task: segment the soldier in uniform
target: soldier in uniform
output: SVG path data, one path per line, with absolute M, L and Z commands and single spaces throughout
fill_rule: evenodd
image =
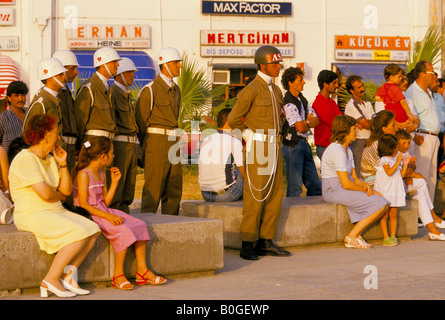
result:
M 123 211 L 129 214 L 130 212 L 129 205 L 133 202 L 136 182 L 137 167 L 136 150 L 137 135 L 138 131 L 135 118 L 134 109 L 131 100 L 131 93 L 128 88 L 133 84 L 134 78 L 134 73 L 138 71 L 131 59 L 127 58 L 122 58 L 118 68 L 117 73 L 114 77 L 115 81 L 112 87 L 111 102 L 115 112 L 115 116 L 118 133 L 114 138 L 114 151 L 115 155 L 114 162 L 114 166 L 118 167 L 122 175 L 114 197 L 110 205 L 110 207 Z
M 182 168 L 181 163 L 173 164 L 169 161 L 168 153 L 170 149 L 176 142 L 176 131 L 180 107 L 181 95 L 178 85 L 173 82 L 173 78 L 179 76 L 182 58 L 176 48 L 168 47 L 162 49 L 159 53 L 160 74 L 150 83 L 142 89 L 136 103 L 136 119 L 139 130 L 139 140 L 142 145 L 142 151 L 144 158 L 144 177 L 145 181 L 142 194 L 141 212 L 157 212 L 160 201 L 162 214 L 178 215 L 182 193 Z
M 67 153 L 67 164 L 70 173 L 75 166 L 76 158 L 75 145 L 78 136 L 74 114 L 74 101 L 73 96 L 69 87 L 66 84 L 60 91 L 58 97 L 62 118 L 62 138 L 65 143 L 65 149 Z M 59 60 L 66 69 L 67 71 L 65 72 L 67 83 L 72 83 L 78 74 L 77 68 L 79 64 L 77 59 L 74 53 L 68 50 L 61 50 L 54 53 L 52 57 Z
M 113 139 L 115 134 L 117 133 L 117 129 L 111 103 L 111 94 L 108 81 L 111 77 L 115 75 L 121 59 L 117 51 L 109 47 L 104 47 L 96 51 L 94 55 L 94 65 L 96 72 L 82 86 L 79 90 L 74 105 L 74 109 L 77 129 L 79 136 L 75 147 L 79 151 L 83 143 L 87 140 L 89 136 L 104 136 Z
M 275 237 L 282 206 L 283 190 L 283 183 L 282 160 L 279 141 L 281 124 L 280 114 L 283 103 L 282 91 L 273 83 L 273 79 L 279 75 L 282 59 L 280 51 L 272 46 L 266 45 L 261 47 L 256 51 L 254 60 L 259 70 L 257 76 L 238 94 L 237 101 L 228 118 L 228 123 L 233 130 L 237 129 L 243 132 L 243 137 L 246 142 L 244 153 L 245 157 L 246 174 L 243 193 L 244 201 L 243 216 L 241 227 L 242 248 L 240 254 L 243 259 L 250 260 L 258 260 L 258 256 L 266 255 L 281 256 L 290 256 L 289 252 L 272 242 Z
M 23 124 L 23 130 L 25 130 L 30 119 L 35 115 L 48 113 L 53 115 L 56 117 L 57 121 L 59 136 L 60 137 L 62 136 L 62 117 L 58 97 L 60 91 L 66 84 L 66 79 L 65 72 L 67 71 L 60 61 L 54 58 L 48 58 L 41 61 L 38 65 L 37 70 L 39 79 L 44 85 L 34 97 L 26 114 Z M 65 144 L 63 140 L 59 137 L 58 144 L 65 148 Z

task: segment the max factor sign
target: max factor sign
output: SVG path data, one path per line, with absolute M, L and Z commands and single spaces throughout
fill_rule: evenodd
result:
M 254 15 L 277 16 L 285 16 L 292 15 L 292 3 L 276 2 L 257 2 L 235 1 L 202 1 L 202 14 L 213 14 L 236 15 Z

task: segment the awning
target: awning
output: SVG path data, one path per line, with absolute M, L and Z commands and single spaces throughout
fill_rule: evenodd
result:
M 13 59 L 8 56 L 4 55 L 0 55 L 0 99 L 5 99 L 6 95 L 6 91 L 9 84 L 13 81 L 19 80 L 19 70 L 16 65 Z
M 333 63 L 340 71 L 345 77 L 347 77 L 354 74 L 360 76 L 365 80 L 372 80 L 378 85 L 385 82 L 383 73 L 384 69 L 389 63 Z M 400 67 L 405 70 L 407 66 L 403 64 L 399 64 Z
M 156 74 L 155 66 L 152 59 L 145 52 L 139 51 L 118 51 L 120 57 L 125 57 L 129 58 L 134 62 L 136 67 L 139 71 L 135 73 L 134 84 L 135 85 L 142 87 L 146 84 L 151 81 L 155 78 Z M 95 69 L 93 63 L 93 58 L 95 51 L 88 50 L 82 51 L 73 51 L 77 58 L 80 65 L 78 68 L 79 74 L 79 79 L 83 81 L 90 78 L 96 70 Z M 110 78 L 110 86 L 114 82 L 114 78 Z

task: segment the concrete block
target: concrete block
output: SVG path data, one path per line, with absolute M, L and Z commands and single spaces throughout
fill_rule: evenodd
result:
M 34 235 L 28 232 L 18 231 L 15 225 L 0 225 L 0 290 L 8 290 L 20 288 L 25 288 L 38 287 L 41 281 L 47 273 L 56 254 L 49 254 L 40 250 Z M 80 267 L 78 276 L 79 282 L 102 281 L 109 280 L 111 275 L 110 270 L 110 248 L 109 241 L 102 235 L 100 235 L 93 248 Z
M 211 271 L 215 271 L 224 267 L 224 261 L 223 230 L 222 221 L 216 220 L 178 216 L 171 216 L 149 213 L 141 213 L 132 215 L 146 222 L 151 239 L 147 245 L 147 253 L 146 257 L 149 268 L 156 274 L 167 275 Z M 124 269 L 129 278 L 134 277 L 136 273 L 136 263 L 133 249 L 127 253 Z M 114 253 L 112 259 L 114 263 Z
M 148 213 L 136 214 L 134 215 L 146 222 L 151 239 L 147 246 L 147 264 L 156 274 L 167 275 L 213 271 L 223 268 L 223 234 L 221 221 L 177 216 L 167 216 Z M 13 289 L 38 287 L 49 269 L 55 255 L 49 255 L 39 249 L 35 236 L 31 233 L 18 231 L 14 225 L 0 225 L 0 291 Z M 114 272 L 114 252 L 105 236 L 100 235 L 93 248 L 79 269 L 79 282 L 95 282 L 111 280 Z M 125 272 L 129 279 L 136 274 L 136 265 L 133 246 L 127 254 L 125 265 Z
M 283 199 L 282 211 L 277 229 L 276 241 L 278 245 L 286 247 L 309 244 L 336 242 L 336 229 L 332 227 L 336 224 L 336 205 L 324 202 L 321 196 L 316 197 L 288 198 Z M 217 219 L 223 221 L 224 236 L 224 246 L 228 248 L 233 248 L 237 249 L 241 248 L 240 226 L 242 219 L 243 201 L 229 202 L 207 202 L 200 200 L 181 201 L 181 215 L 186 216 L 213 219 Z
M 418 219 L 417 208 L 418 204 L 416 200 L 406 200 L 406 206 L 398 209 L 398 222 L 397 237 L 409 237 L 418 234 Z M 337 214 L 337 229 L 338 241 L 343 241 L 345 237 L 353 227 L 353 225 L 350 221 L 348 213 L 345 206 L 338 205 Z M 377 221 L 364 231 L 363 236 L 366 240 L 379 240 L 383 239 L 383 236 L 379 222 Z

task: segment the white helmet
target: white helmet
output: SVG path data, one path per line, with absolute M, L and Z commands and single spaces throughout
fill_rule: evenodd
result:
M 120 62 L 119 60 L 119 64 L 116 75 L 118 75 L 124 72 L 131 71 L 137 72 L 138 70 L 135 65 L 133 61 L 130 59 L 125 57 L 124 56 Z
M 37 69 L 38 75 L 39 80 L 45 80 L 51 78 L 67 71 L 67 70 L 58 59 L 54 58 L 48 58 L 39 62 Z
M 114 49 L 110 47 L 105 47 L 98 49 L 94 54 L 94 67 L 96 68 L 107 63 L 115 60 L 120 61 L 121 59 L 117 51 Z
M 68 50 L 60 50 L 56 52 L 55 52 L 52 57 L 57 59 L 61 61 L 64 66 L 79 66 L 79 64 L 76 56 L 72 51 Z
M 171 61 L 181 61 L 183 60 L 178 50 L 172 47 L 168 47 L 161 49 L 158 56 L 158 64 L 161 65 Z

